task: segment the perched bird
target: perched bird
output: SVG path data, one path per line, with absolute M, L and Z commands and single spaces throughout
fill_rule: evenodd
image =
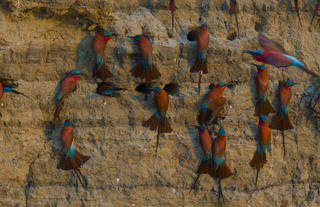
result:
M 103 96 L 115 97 L 119 97 L 120 95 L 119 91 L 123 90 L 127 90 L 124 88 L 120 88 L 116 86 L 111 82 L 101 82 L 100 84 L 99 82 L 96 91 L 99 94 Z
M 11 92 L 17 94 L 22 95 L 30 99 L 29 97 L 22 93 L 15 90 L 14 89 L 19 86 L 15 83 L 15 81 L 11 79 L 6 79 L 0 78 L 0 101 L 3 96 L 4 92 Z
M 285 140 L 284 131 L 288 129 L 293 129 L 293 127 L 289 118 L 288 113 L 288 107 L 291 97 L 291 87 L 295 84 L 290 80 L 285 81 L 287 82 L 279 82 L 279 94 L 280 108 L 277 114 L 273 120 L 270 127 L 271 128 L 280 130 L 282 133 L 283 138 L 284 156 L 286 152 L 285 147 Z
M 76 88 L 76 83 L 80 75 L 86 75 L 77 70 L 72 70 L 72 71 L 67 74 L 67 75 L 62 81 L 59 88 L 57 93 L 55 97 L 56 107 L 56 109 L 54 113 L 54 119 L 55 121 L 58 117 L 59 119 L 59 114 L 62 108 L 64 101 Z
M 224 199 L 221 186 L 221 180 L 228 177 L 232 175 L 232 173 L 229 167 L 226 165 L 224 155 L 226 147 L 226 133 L 224 129 L 222 128 L 220 128 L 217 138 L 214 140 L 213 145 L 212 152 L 214 159 L 214 166 L 215 178 L 219 179 L 218 180 L 219 188 L 219 193 L 218 204 L 220 201 L 220 194 L 224 201 Z
M 84 155 L 74 149 L 73 138 L 74 140 L 74 134 L 72 126 L 70 122 L 71 121 L 66 120 L 62 129 L 61 134 L 61 142 L 64 149 L 64 153 L 60 161 L 59 168 L 63 170 L 74 170 L 74 171 L 83 187 L 87 187 L 87 181 L 85 177 L 81 174 L 80 167 L 89 160 L 90 157 Z M 81 175 L 82 179 L 80 177 Z
M 137 78 L 144 78 L 146 83 L 147 82 L 148 82 L 152 79 L 156 79 L 160 77 L 161 75 L 157 68 L 156 67 L 152 62 L 152 44 L 146 36 L 142 35 L 137 35 L 133 37 L 130 37 L 134 39 L 135 43 L 139 48 L 142 58 L 141 62 L 134 68 L 131 71 L 132 75 Z
M 257 149 L 252 160 L 249 163 L 252 168 L 256 168 L 257 169 L 255 186 L 256 184 L 257 186 L 258 176 L 260 170 L 266 162 L 266 151 L 270 152 L 271 150 L 271 135 L 267 117 L 261 114 L 259 116 L 258 132 L 258 136 L 256 138 Z
M 104 61 L 104 54 L 107 42 L 114 36 L 117 36 L 117 34 L 113 34 L 112 32 L 108 30 L 103 30 L 105 31 L 98 32 L 95 36 L 92 44 L 95 55 L 94 59 L 94 63 L 93 78 L 99 78 L 103 81 L 107 78 L 111 77 L 113 76 L 109 68 Z
M 224 91 L 229 84 L 225 82 L 219 82 L 216 86 L 210 85 L 210 90 L 203 101 L 202 101 L 200 109 L 197 115 L 197 120 L 200 126 L 201 125 L 206 125 L 211 121 L 209 120 L 214 120 L 221 115 L 220 113 L 226 101 L 226 99 L 222 96 Z
M 191 190 L 195 188 L 195 185 L 198 179 L 201 174 L 208 174 L 215 179 L 218 179 L 219 189 L 219 194 L 218 201 L 220 204 L 220 196 L 224 199 L 221 186 L 221 180 L 231 176 L 233 174 L 230 169 L 225 162 L 224 153 L 225 153 L 226 145 L 226 133 L 223 128 L 220 128 L 217 138 L 213 141 L 212 148 L 212 155 L 214 160 L 213 165 L 210 165 L 208 161 L 206 156 L 204 156 L 198 169 L 197 174 L 198 174 L 191 188 Z
M 173 34 L 174 26 L 174 13 L 176 9 L 175 0 L 170 0 L 170 9 L 172 13 L 172 32 Z
M 312 23 L 320 8 L 320 0 L 317 0 L 317 3 L 314 10 L 312 20 L 311 19 L 309 30 L 311 30 Z
M 229 0 L 230 4 L 230 11 L 229 9 L 230 14 L 234 14 L 235 15 L 235 19 L 237 28 L 238 37 L 239 39 L 239 31 L 240 33 L 238 23 L 237 13 L 239 13 L 238 5 L 237 4 L 237 0 Z
M 301 28 L 302 26 L 302 25 L 300 17 L 300 13 L 299 4 L 298 0 L 294 0 L 295 8 L 295 10 L 297 14 L 299 21 Z
M 255 109 L 256 115 L 263 114 L 263 115 L 267 115 L 274 112 L 274 110 L 267 98 L 268 82 L 268 72 L 266 67 L 264 66 L 266 65 L 255 65 L 257 69 L 256 80 L 256 90 L 258 94 L 258 101 Z
M 260 33 L 258 36 L 258 40 L 260 45 L 264 48 L 264 52 L 263 50 L 244 50 L 243 52 L 250 54 L 251 54 L 254 59 L 260 62 L 278 67 L 284 67 L 295 66 L 312 75 L 315 77 L 319 77 L 319 75 L 308 69 L 305 65 L 295 58 L 291 56 L 284 53 L 282 48 L 280 50 L 280 46 L 274 43 L 270 40 L 264 35 Z
M 199 28 L 197 34 L 197 49 L 198 49 L 197 53 L 197 57 L 195 62 L 193 66 L 190 71 L 192 73 L 199 73 L 199 79 L 198 86 L 199 92 L 200 94 L 201 84 L 201 75 L 204 74 L 208 74 L 207 63 L 207 54 L 209 42 L 209 33 L 207 29 L 207 25 L 206 24 L 202 24 Z
M 142 84 L 137 87 L 136 90 L 140 92 L 145 92 L 152 91 L 154 94 L 154 100 L 156 107 L 157 110 L 155 114 L 151 116 L 151 118 L 144 122 L 143 125 L 145 127 L 149 127 L 151 131 L 152 130 L 157 130 L 157 138 L 156 151 L 157 153 L 159 142 L 160 134 L 163 133 L 168 133 L 172 132 L 172 129 L 167 119 L 167 112 L 169 104 L 169 98 L 168 93 L 170 94 L 174 94 L 178 89 L 178 85 L 173 83 L 169 83 L 162 89 L 158 86 L 150 88 L 146 88 L 152 86 L 150 85 Z
M 212 166 L 213 164 L 212 147 L 212 142 L 208 129 L 207 129 L 203 126 L 196 126 L 196 127 L 198 130 L 200 144 L 204 154 L 204 160 L 208 161 L 209 165 Z

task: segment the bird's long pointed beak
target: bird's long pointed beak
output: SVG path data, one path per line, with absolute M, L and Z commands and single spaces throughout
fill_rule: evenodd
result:
M 119 34 L 113 33 L 112 36 L 119 36 Z
M 241 52 L 245 53 L 252 54 L 252 51 L 248 50 L 244 50 Z
M 87 77 L 88 75 L 84 73 L 80 73 L 79 75 Z

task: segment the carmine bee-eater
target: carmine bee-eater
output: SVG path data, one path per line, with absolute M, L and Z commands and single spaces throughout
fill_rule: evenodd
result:
M 311 30 L 312 23 L 320 8 L 320 0 L 317 0 L 317 3 L 314 10 L 312 20 L 311 19 L 309 30 Z
M 252 168 L 256 168 L 257 169 L 255 185 L 257 185 L 259 171 L 267 161 L 266 156 L 266 151 L 270 152 L 271 150 L 271 135 L 267 117 L 261 114 L 259 115 L 258 134 L 256 140 L 257 148 L 254 154 L 254 155 L 253 159 L 249 163 Z
M 293 129 L 293 127 L 289 118 L 288 113 L 288 107 L 291 97 L 291 87 L 295 84 L 290 80 L 285 81 L 287 82 L 279 82 L 279 94 L 280 108 L 277 114 L 273 120 L 270 128 L 277 129 L 281 131 L 282 133 L 283 139 L 284 157 L 286 152 L 285 147 L 285 140 L 284 131 L 288 129 Z
M 25 96 L 26 97 L 30 99 L 29 97 L 22 93 L 15 90 L 14 89 L 19 86 L 15 83 L 15 81 L 11 79 L 6 79 L 0 78 L 0 101 L 3 96 L 4 92 L 10 92 Z
M 219 189 L 218 203 L 220 203 L 220 196 L 224 199 L 221 186 L 221 180 L 231 176 L 233 174 L 230 169 L 225 162 L 224 153 L 225 153 L 226 145 L 226 133 L 223 128 L 220 128 L 217 138 L 213 141 L 212 146 L 212 150 L 211 148 L 213 159 L 213 165 L 210 165 L 208 161 L 206 156 L 204 156 L 199 167 L 197 172 L 198 174 L 192 186 L 191 190 L 194 189 L 196 183 L 198 179 L 201 174 L 208 174 L 215 179 L 218 179 Z
M 220 116 L 220 113 L 226 101 L 226 99 L 222 96 L 224 91 L 229 84 L 225 82 L 219 82 L 216 86 L 212 86 L 202 103 L 199 111 L 197 115 L 197 120 L 200 126 L 201 125 L 207 125 L 213 118 L 213 120 Z
M 70 122 L 71 121 L 66 120 L 62 129 L 61 134 L 61 141 L 63 148 L 64 153 L 60 161 L 59 168 L 63 170 L 74 170 L 74 171 L 83 187 L 87 187 L 87 181 L 85 177 L 81 174 L 80 168 L 83 164 L 87 162 L 90 157 L 84 155 L 74 149 L 73 138 L 74 140 L 74 134 L 72 126 Z M 81 175 L 82 179 L 80 177 Z
M 237 13 L 239 13 L 238 5 L 237 4 L 237 0 L 229 0 L 230 4 L 230 11 L 229 9 L 230 14 L 234 14 L 235 15 L 235 19 L 237 28 L 238 37 L 239 39 L 239 31 L 240 33 L 238 23 Z
M 298 0 L 294 0 L 295 8 L 295 10 L 297 14 L 300 25 L 302 28 L 302 25 L 300 17 L 299 0 L 298 2 Z
M 207 54 L 209 42 L 209 33 L 207 29 L 207 25 L 206 24 L 202 24 L 199 28 L 197 32 L 197 57 L 195 62 L 193 66 L 190 71 L 192 73 L 199 73 L 199 79 L 198 86 L 199 92 L 200 94 L 201 84 L 201 75 L 204 74 L 208 74 L 207 63 Z
M 120 96 L 120 92 L 118 92 L 122 90 L 126 90 L 126 89 L 115 86 L 112 82 L 101 82 L 103 83 L 98 83 L 98 86 L 96 90 L 97 93 L 103 96 L 115 97 L 119 97 Z
M 147 82 L 151 81 L 150 80 L 159 78 L 161 74 L 160 73 L 156 67 L 152 62 L 152 44 L 148 38 L 146 36 L 142 35 L 137 35 L 133 37 L 130 37 L 134 39 L 135 43 L 138 47 L 141 55 L 142 60 L 141 61 L 136 67 L 131 70 L 132 75 L 137 78 L 144 78 L 146 83 Z
M 291 56 L 284 53 L 282 49 L 278 48 L 280 47 L 274 43 L 270 40 L 264 35 L 260 33 L 258 36 L 258 40 L 260 45 L 264 48 L 264 52 L 263 50 L 244 50 L 243 52 L 250 54 L 251 54 L 254 59 L 258 61 L 263 63 L 272 65 L 279 68 L 280 67 L 284 67 L 295 66 L 312 75 L 315 77 L 319 77 L 320 76 L 310 70 L 302 63 L 294 57 Z
M 212 142 L 208 129 L 206 129 L 203 125 L 201 126 L 196 126 L 197 130 L 198 128 L 199 139 L 202 150 L 204 154 L 204 160 L 208 161 L 208 163 L 211 167 L 213 164 L 212 147 Z
M 55 97 L 56 105 L 56 109 L 54 113 L 54 119 L 55 121 L 58 117 L 59 119 L 59 114 L 62 108 L 64 101 L 76 88 L 76 83 L 80 75 L 86 75 L 76 70 L 72 70 L 72 71 L 67 74 L 67 75 L 62 81 L 59 88 L 57 93 Z
M 152 89 L 145 88 L 148 87 L 146 84 L 142 84 L 137 87 L 136 90 L 140 92 L 146 92 L 151 90 L 154 94 L 154 101 L 157 109 L 156 113 L 151 116 L 151 118 L 144 122 L 143 125 L 145 127 L 149 127 L 151 131 L 152 130 L 157 130 L 157 138 L 156 151 L 157 153 L 159 142 L 160 134 L 163 133 L 168 133 L 172 132 L 172 129 L 167 119 L 167 112 L 169 104 L 169 97 L 167 93 L 172 94 L 176 93 L 178 89 L 178 85 L 174 83 L 169 83 L 162 89 L 158 86 L 150 88 Z
M 174 26 L 174 13 L 176 9 L 175 0 L 170 0 L 170 9 L 172 13 L 172 32 L 173 34 Z
M 99 32 L 95 35 L 92 46 L 95 54 L 94 61 L 95 66 L 94 67 L 93 74 L 93 78 L 99 78 L 103 81 L 107 78 L 111 77 L 113 76 L 109 68 L 106 64 L 104 60 L 104 54 L 107 42 L 114 36 L 117 36 L 117 34 L 113 34 L 112 32 L 108 30 L 104 30 L 104 31 Z
M 257 116 L 258 115 L 260 114 L 267 115 L 274 112 L 274 110 L 267 98 L 268 82 L 268 72 L 266 67 L 264 66 L 266 65 L 255 65 L 257 69 L 256 80 L 256 90 L 258 94 L 258 99 L 255 110 Z

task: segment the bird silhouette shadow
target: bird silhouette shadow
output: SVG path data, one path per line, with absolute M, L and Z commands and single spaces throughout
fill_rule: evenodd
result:
M 88 70 L 88 74 L 92 74 L 94 65 L 94 52 L 92 48 L 93 36 L 88 35 L 80 40 L 80 42 L 77 48 L 76 55 L 75 63 L 76 69 L 83 72 L 83 70 Z

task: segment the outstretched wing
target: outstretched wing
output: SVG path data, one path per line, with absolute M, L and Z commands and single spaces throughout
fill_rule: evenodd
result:
M 259 44 L 265 49 L 263 50 L 277 52 L 281 53 L 285 53 L 286 54 L 285 50 L 284 49 L 280 44 L 273 42 L 264 35 L 261 33 L 259 33 L 258 38 Z

